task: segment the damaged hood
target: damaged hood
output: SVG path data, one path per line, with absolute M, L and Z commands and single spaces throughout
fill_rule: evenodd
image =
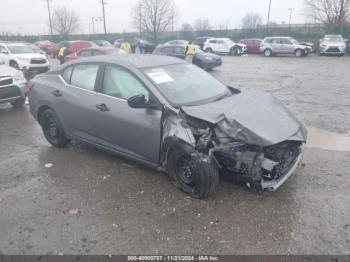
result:
M 184 107 L 182 109 L 187 115 L 217 125 L 221 132 L 232 138 L 245 143 L 253 145 L 265 146 L 269 146 L 283 142 L 287 140 L 306 142 L 307 132 L 303 125 L 275 98 L 271 95 L 267 93 L 255 91 L 245 91 L 240 93 L 216 102 L 198 106 Z

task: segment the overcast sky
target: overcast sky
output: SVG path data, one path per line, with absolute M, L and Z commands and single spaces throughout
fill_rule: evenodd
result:
M 196 18 L 205 18 L 209 19 L 213 27 L 223 24 L 229 23 L 229 28 L 234 28 L 238 27 L 243 16 L 249 12 L 256 12 L 262 15 L 266 22 L 269 0 L 173 0 L 179 9 L 180 15 L 177 23 L 179 27 L 184 22 L 188 22 L 192 24 Z M 5 30 L 15 33 L 19 32 L 25 34 L 43 34 L 48 33 L 48 14 L 45 2 L 44 0 L 0 0 L 0 31 Z M 107 32 L 138 31 L 133 28 L 130 19 L 131 9 L 138 0 L 106 0 L 107 4 L 106 9 Z M 75 10 L 79 13 L 81 25 L 81 29 L 79 33 L 88 33 L 91 29 L 91 17 L 101 16 L 101 9 L 100 0 L 52 0 L 51 4 L 53 9 L 59 6 L 65 6 Z M 292 23 L 302 23 L 306 19 L 302 16 L 303 4 L 303 0 L 272 0 L 271 21 L 280 22 L 289 20 L 289 8 L 293 9 Z M 102 23 L 97 22 L 96 26 L 98 33 L 103 31 Z

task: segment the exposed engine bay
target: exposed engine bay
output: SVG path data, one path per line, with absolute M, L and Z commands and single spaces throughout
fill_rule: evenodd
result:
M 284 176 L 295 166 L 299 156 L 301 155 L 302 141 L 287 141 L 271 146 L 265 146 L 249 145 L 228 136 L 217 126 L 189 116 L 184 115 L 185 119 L 183 124 L 187 125 L 193 134 L 196 142 L 195 149 L 200 153 L 214 159 L 221 171 L 232 174 L 237 180 L 245 182 L 248 186 L 258 190 L 268 190 L 273 191 L 273 188 L 263 188 L 262 181 L 278 181 Z

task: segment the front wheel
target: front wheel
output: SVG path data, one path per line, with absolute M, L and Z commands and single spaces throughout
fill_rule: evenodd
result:
M 170 179 L 175 186 L 192 197 L 199 199 L 207 199 L 214 193 L 219 181 L 219 174 L 218 169 L 215 163 L 208 160 L 201 159 L 196 153 L 192 154 L 180 148 L 176 148 L 171 151 L 168 160 L 168 171 Z
M 50 109 L 46 109 L 41 115 L 40 119 L 40 123 L 42 127 L 43 131 L 44 134 L 48 142 L 54 146 L 60 148 L 65 147 L 69 142 L 69 141 L 66 137 L 64 132 L 63 127 L 58 117 L 54 111 Z
M 270 49 L 266 49 L 264 52 L 264 56 L 267 57 L 271 57 L 272 55 L 272 51 Z

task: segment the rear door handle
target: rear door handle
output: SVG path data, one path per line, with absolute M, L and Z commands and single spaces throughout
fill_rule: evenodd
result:
M 53 95 L 57 97 L 61 97 L 62 95 L 62 93 L 58 90 L 56 90 L 52 92 Z
M 101 105 L 96 105 L 96 108 L 100 110 L 101 112 L 105 112 L 109 111 L 109 108 L 105 105 L 107 104 L 99 104 Z

